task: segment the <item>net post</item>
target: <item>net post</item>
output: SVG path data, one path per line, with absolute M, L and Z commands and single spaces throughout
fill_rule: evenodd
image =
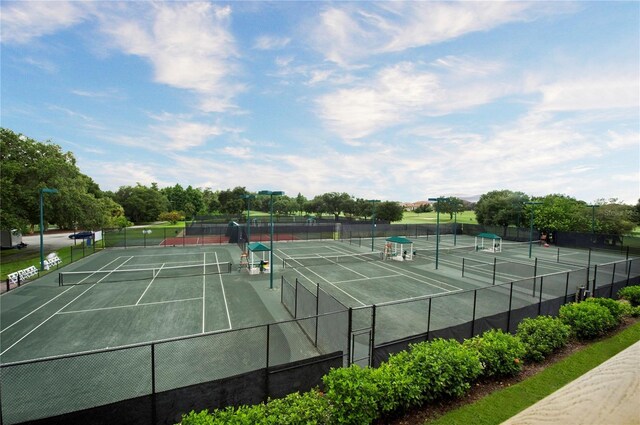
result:
M 559 262 L 560 256 L 560 249 L 558 246 L 557 251 L 557 261 L 555 262 L 559 263 L 560 261 Z
M 462 261 L 462 275 L 460 276 L 464 277 L 465 265 L 465 259 L 463 256 Z
M 63 282 L 62 273 L 58 273 L 58 286 L 63 286 Z

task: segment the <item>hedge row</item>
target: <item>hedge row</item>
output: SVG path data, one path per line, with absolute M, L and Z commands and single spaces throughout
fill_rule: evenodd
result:
M 634 297 L 640 294 L 640 286 L 626 288 L 620 293 L 629 303 L 602 298 L 592 298 L 580 303 L 567 304 L 561 307 L 558 318 L 547 316 L 525 319 L 519 324 L 515 336 L 499 330 L 491 330 L 463 342 L 441 339 L 410 345 L 409 349 L 392 356 L 377 368 L 353 366 L 333 369 L 323 377 L 324 393 L 317 388 L 301 394 L 297 393 L 256 405 L 217 409 L 210 413 L 206 410 L 183 415 L 181 425 L 249 424 L 369 424 L 388 415 L 401 412 L 411 407 L 427 404 L 448 397 L 460 397 L 469 391 L 472 384 L 480 379 L 518 375 L 525 361 L 539 362 L 555 351 L 565 346 L 572 337 L 583 340 L 602 336 L 620 324 L 625 315 L 639 316 L 640 307 L 632 305 Z

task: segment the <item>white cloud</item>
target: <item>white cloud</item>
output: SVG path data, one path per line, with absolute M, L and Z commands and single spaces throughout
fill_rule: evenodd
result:
M 24 44 L 44 35 L 52 34 L 60 30 L 73 26 L 87 18 L 87 9 L 83 2 L 67 1 L 57 1 L 53 4 L 49 1 L 3 1 L 0 16 L 1 39 L 3 44 L 10 43 Z
M 413 63 L 404 62 L 383 69 L 366 81 L 351 88 L 344 88 L 317 98 L 319 114 L 329 128 L 347 140 L 359 139 L 386 128 L 413 121 L 421 117 L 442 115 L 456 111 L 462 111 L 478 105 L 487 103 L 497 98 L 520 90 L 519 85 L 512 85 L 506 82 L 493 82 L 497 75 L 491 74 L 491 80 L 483 74 L 481 80 L 475 79 L 476 74 L 465 72 L 466 78 L 458 74 L 453 78 L 424 69 L 420 69 Z
M 554 111 L 572 111 L 602 109 L 629 108 L 638 108 L 640 104 L 640 82 L 636 75 L 626 75 L 622 73 L 601 73 L 593 75 L 556 81 L 551 83 L 542 85 L 538 88 L 542 94 L 543 98 L 539 108 L 543 110 Z
M 257 38 L 254 45 L 254 48 L 260 50 L 276 50 L 281 49 L 285 47 L 290 43 L 291 39 L 287 37 L 281 37 L 264 35 Z
M 440 43 L 472 32 L 485 31 L 507 23 L 531 19 L 536 15 L 547 13 L 558 13 L 567 7 L 561 5 L 554 10 L 550 8 L 538 8 L 535 12 L 531 11 L 532 3 L 524 2 L 377 2 L 362 4 L 356 3 L 338 7 L 330 7 L 320 14 L 319 22 L 311 31 L 313 45 L 324 54 L 326 59 L 342 66 L 351 66 L 367 56 L 383 53 L 397 52 L 416 47 Z
M 242 84 L 234 83 L 232 77 L 238 68 L 234 59 L 238 57 L 234 38 L 229 30 L 231 15 L 231 6 L 222 7 L 211 3 L 177 2 L 175 3 L 162 3 L 144 4 L 142 14 L 132 18 L 129 9 L 117 15 L 113 13 L 101 14 L 101 30 L 109 36 L 114 44 L 126 53 L 147 59 L 153 66 L 156 82 L 179 88 L 193 91 L 201 95 L 200 108 L 206 112 L 219 112 L 233 107 L 233 97 L 243 89 Z

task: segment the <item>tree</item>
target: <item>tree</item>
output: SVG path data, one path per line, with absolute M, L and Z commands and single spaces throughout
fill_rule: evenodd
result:
M 448 201 L 441 202 L 439 209 L 441 213 L 448 213 L 451 219 L 453 219 L 454 212 L 459 212 L 463 211 L 464 207 L 464 200 L 454 197 L 449 197 Z
M 593 204 L 598 206 L 594 211 L 587 206 L 593 223 L 593 215 L 595 212 L 595 229 L 597 233 L 616 235 L 621 236 L 629 233 L 635 228 L 634 215 L 634 207 L 630 205 L 626 205 L 619 202 L 615 197 L 606 201 L 603 199 L 598 200 Z
M 71 152 L 63 152 L 60 146 L 49 142 L 42 143 L 0 127 L 0 157 L 2 164 L 2 172 L 0 178 L 0 213 L 2 218 L 0 225 L 3 229 L 17 228 L 25 231 L 28 226 L 39 223 L 40 201 L 39 189 L 47 187 L 58 189 L 58 194 L 44 196 L 45 220 L 57 224 L 62 228 L 72 229 L 77 225 L 86 228 L 98 228 L 106 224 L 108 215 L 103 204 L 97 201 L 104 197 L 97 184 L 89 177 L 81 173 L 76 165 L 76 160 Z
M 172 210 L 174 211 L 160 213 L 162 214 L 157 218 L 162 221 L 167 221 L 171 224 L 175 224 L 179 221 L 184 220 L 184 215 L 179 212 L 180 211 Z
M 476 218 L 479 224 L 505 226 L 512 224 L 519 226 L 523 223 L 525 202 L 529 202 L 529 197 L 525 194 L 521 192 L 515 192 L 508 190 L 500 190 L 496 191 L 492 191 L 482 195 L 476 204 L 475 208 Z
M 205 214 L 210 214 L 220 210 L 220 203 L 218 199 L 218 192 L 213 192 L 211 189 L 207 188 L 202 192 L 203 208 Z
M 157 220 L 161 213 L 168 211 L 169 202 L 166 197 L 158 188 L 156 183 L 152 183 L 150 188 L 137 183 L 135 187 L 125 186 L 119 188 L 115 195 L 116 201 L 122 205 L 128 218 L 137 223 L 144 222 L 151 222 Z
M 403 216 L 404 210 L 401 204 L 397 202 L 386 201 L 380 203 L 376 205 L 375 212 L 376 218 L 382 220 L 392 222 L 397 221 L 401 221 Z
M 248 194 L 245 187 L 236 187 L 231 190 L 229 189 L 219 192 L 218 196 L 218 200 L 220 203 L 220 212 L 227 214 L 240 216 L 245 209 L 246 202 L 243 198 L 243 195 Z
M 323 212 L 332 213 L 336 221 L 338 221 L 340 214 L 346 210 L 354 210 L 354 201 L 350 194 L 344 193 L 330 192 L 332 193 L 326 193 L 321 196 L 323 204 Z
M 297 210 L 300 212 L 301 216 L 305 208 L 305 206 L 308 201 L 306 197 L 305 197 L 300 193 L 299 192 L 295 199 Z
M 533 202 L 541 202 L 541 205 L 525 205 L 525 211 L 526 217 L 530 217 L 532 211 L 535 207 L 534 216 L 534 225 L 537 229 L 549 231 L 587 232 L 591 231 L 590 209 L 587 209 L 587 204 L 583 201 L 579 201 L 574 198 L 564 195 L 556 194 L 553 194 L 538 198 L 533 198 Z
M 416 208 L 415 210 L 414 208 L 414 212 L 419 214 L 422 213 L 426 213 L 431 212 L 434 210 L 432 206 L 429 204 L 428 203 L 424 203 Z

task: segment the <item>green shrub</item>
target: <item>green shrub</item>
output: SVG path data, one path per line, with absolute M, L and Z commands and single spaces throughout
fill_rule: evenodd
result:
M 261 403 L 261 404 L 249 406 L 241 406 L 237 408 L 230 406 L 223 409 L 217 409 L 211 414 L 212 418 L 211 424 L 216 425 L 245 425 L 264 424 L 266 419 L 265 404 Z M 210 425 L 207 421 L 205 424 Z
M 518 337 L 517 337 L 498 329 L 493 329 L 471 339 L 465 341 L 464 345 L 478 351 L 480 360 L 483 366 L 483 375 L 487 377 L 513 376 L 521 372 L 522 360 L 525 354 L 525 347 Z
M 622 299 L 628 300 L 631 304 L 631 305 L 635 307 L 640 306 L 640 285 L 636 285 L 632 286 L 628 286 L 618 291 L 618 297 Z
M 454 340 L 438 339 L 428 342 L 411 345 L 409 351 L 392 357 L 389 362 L 392 366 L 400 367 L 401 361 L 410 373 L 409 381 L 404 385 L 407 390 L 406 401 L 413 403 L 413 400 L 432 401 L 444 396 L 459 397 L 465 394 L 470 388 L 471 384 L 482 372 L 482 366 L 477 352 L 466 347 Z
M 524 345 L 525 349 L 524 360 L 539 362 L 554 351 L 567 345 L 571 332 L 571 328 L 556 318 L 548 316 L 539 316 L 535 318 L 526 318 L 519 324 L 516 333 Z
M 564 305 L 560 308 L 559 315 L 560 320 L 571 327 L 573 333 L 578 339 L 583 340 L 592 339 L 603 335 L 610 330 L 616 327 L 616 322 L 609 310 L 605 307 L 596 303 L 580 302 L 582 303 L 572 303 Z
M 197 413 L 193 410 L 187 414 L 182 414 L 182 419 L 180 423 L 182 425 L 213 425 L 214 423 L 212 415 L 210 415 L 207 409 Z
M 364 368 L 352 364 L 349 368 L 333 368 L 323 378 L 327 398 L 331 406 L 333 422 L 341 424 L 369 424 L 378 417 L 379 402 L 385 395 L 381 393 L 380 389 L 376 381 L 376 370 L 368 367 Z
M 588 298 L 585 302 L 598 304 L 607 308 L 613 317 L 617 324 L 621 323 L 624 312 L 624 308 L 621 303 L 615 300 L 608 298 Z
M 317 390 L 312 390 L 301 394 L 297 392 L 290 394 L 283 398 L 277 399 L 270 399 L 266 405 L 266 418 L 265 423 L 271 425 L 284 425 L 315 424 L 320 425 L 329 423 L 330 415 L 329 403 L 324 395 Z

